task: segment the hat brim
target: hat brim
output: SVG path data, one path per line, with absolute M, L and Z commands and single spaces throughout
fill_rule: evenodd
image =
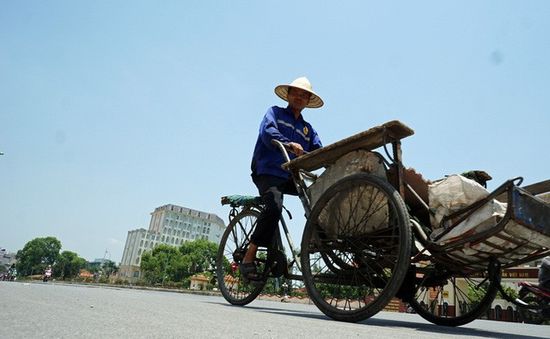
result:
M 282 99 L 288 102 L 288 91 L 289 87 L 297 88 L 305 91 L 311 94 L 310 99 L 307 105 L 305 106 L 308 108 L 318 108 L 323 106 L 324 104 L 323 100 L 314 92 L 305 88 L 300 87 L 296 86 L 286 85 L 280 85 L 275 88 L 275 94 Z

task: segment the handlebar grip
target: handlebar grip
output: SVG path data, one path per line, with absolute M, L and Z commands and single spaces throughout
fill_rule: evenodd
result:
M 272 139 L 271 141 L 272 145 L 277 146 L 282 145 L 285 149 L 290 150 L 291 150 L 289 143 L 283 142 L 280 141 L 276 139 Z
M 278 147 L 280 147 L 282 146 L 285 150 L 294 154 L 296 154 L 295 153 L 288 143 L 284 143 L 276 139 L 272 139 L 271 142 L 274 145 Z M 303 150 L 303 154 L 307 154 L 310 152 Z

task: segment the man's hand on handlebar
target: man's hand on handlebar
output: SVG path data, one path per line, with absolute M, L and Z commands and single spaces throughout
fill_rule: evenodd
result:
M 278 147 L 280 147 L 282 152 L 284 153 L 286 157 L 286 161 L 291 161 L 288 157 L 288 153 L 292 153 L 296 155 L 296 156 L 300 156 L 304 154 L 307 154 L 308 152 L 304 150 L 301 144 L 293 142 L 283 143 L 282 142 L 275 139 L 274 139 L 270 142 Z
M 293 153 L 297 156 L 300 156 L 305 153 L 304 152 L 302 145 L 298 143 L 292 142 L 291 142 L 287 144 L 291 151 Z

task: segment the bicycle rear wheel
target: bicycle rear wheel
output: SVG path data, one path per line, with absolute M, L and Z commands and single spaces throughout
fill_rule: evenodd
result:
M 468 323 L 480 317 L 491 305 L 497 293 L 500 280 L 500 271 L 491 264 L 486 270 L 472 274 L 451 271 L 439 264 L 434 264 L 428 261 L 416 264 L 416 280 L 414 297 L 409 301 L 414 310 L 423 318 L 435 324 L 445 326 L 460 326 Z
M 223 234 L 218 250 L 216 261 L 216 271 L 219 288 L 224 298 L 230 303 L 234 305 L 245 305 L 253 301 L 261 292 L 265 284 L 254 283 L 245 283 L 241 276 L 238 265 L 241 263 L 250 242 L 250 237 L 256 226 L 258 217 L 260 212 L 253 209 L 245 209 L 233 218 Z M 262 263 L 257 262 L 257 265 L 261 271 Z
M 412 238 L 408 214 L 403 201 L 397 191 L 386 181 L 368 174 L 355 174 L 338 181 L 323 193 L 314 207 L 305 227 L 301 248 L 301 256 L 304 281 L 310 298 L 323 313 L 335 320 L 353 322 L 361 321 L 374 315 L 385 307 L 398 291 L 406 275 L 409 264 Z

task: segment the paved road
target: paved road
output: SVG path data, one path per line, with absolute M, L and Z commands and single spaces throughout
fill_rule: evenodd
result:
M 445 328 L 428 323 L 417 315 L 382 312 L 370 319 L 356 324 L 331 321 L 311 305 L 306 305 L 257 300 L 245 307 L 229 306 L 222 297 L 193 295 L 180 293 L 55 284 L 0 282 L 0 338 L 80 338 L 84 337 L 105 338 L 301 338 L 473 338 L 550 338 L 550 326 L 539 326 L 478 320 L 459 328 Z

